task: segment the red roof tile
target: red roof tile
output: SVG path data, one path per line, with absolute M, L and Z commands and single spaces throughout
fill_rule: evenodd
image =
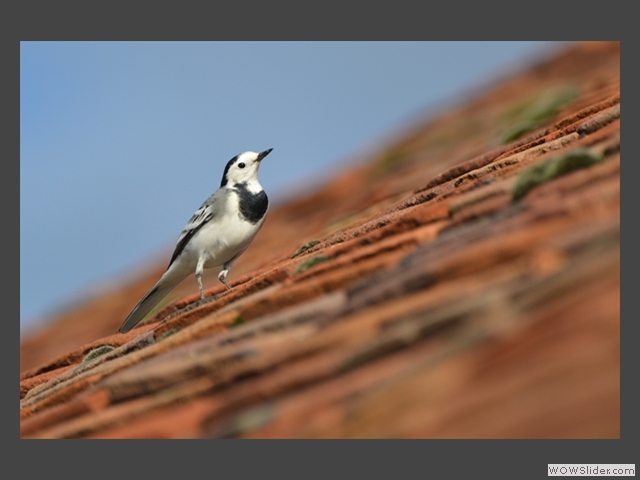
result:
M 317 190 L 276 208 L 235 271 L 231 292 L 214 282 L 207 292 L 211 300 L 198 307 L 196 285 L 184 283 L 148 321 L 124 335 L 115 333 L 126 314 L 159 276 L 164 263 L 139 279 L 65 314 L 21 345 L 21 436 L 53 438 L 198 437 L 620 438 L 620 60 L 619 43 L 581 43 L 416 126 L 361 165 L 351 167 Z

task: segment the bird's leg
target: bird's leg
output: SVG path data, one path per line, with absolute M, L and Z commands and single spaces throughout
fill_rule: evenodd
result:
M 196 268 L 195 274 L 198 284 L 201 297 L 201 300 L 204 300 L 205 298 L 204 292 L 202 284 L 202 275 L 204 267 L 204 257 L 201 257 L 198 262 Z
M 220 272 L 218 276 L 219 280 L 229 289 L 231 289 L 231 286 L 227 283 L 226 278 L 232 263 L 234 259 L 233 259 L 228 262 L 224 264 L 223 268 Z

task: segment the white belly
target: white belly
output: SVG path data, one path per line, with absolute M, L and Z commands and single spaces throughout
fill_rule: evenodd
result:
M 263 224 L 264 218 L 255 225 L 241 219 L 237 214 L 230 214 L 225 217 L 213 220 L 202 227 L 189 242 L 183 254 L 193 270 L 201 255 L 205 255 L 204 269 L 223 265 L 244 251 L 249 245 Z

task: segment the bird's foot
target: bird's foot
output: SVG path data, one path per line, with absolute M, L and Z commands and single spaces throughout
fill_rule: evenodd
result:
M 226 274 L 228 273 L 224 270 L 220 272 L 220 273 L 218 276 L 219 280 L 227 287 L 227 289 L 231 290 L 231 286 L 227 283 L 226 278 Z

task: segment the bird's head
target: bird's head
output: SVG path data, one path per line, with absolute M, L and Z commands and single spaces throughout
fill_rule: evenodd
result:
M 221 183 L 221 188 L 228 184 L 233 185 L 239 183 L 249 183 L 257 182 L 258 178 L 258 171 L 261 161 L 274 149 L 270 148 L 260 153 L 249 151 L 240 154 L 232 158 L 227 164 L 224 171 Z

